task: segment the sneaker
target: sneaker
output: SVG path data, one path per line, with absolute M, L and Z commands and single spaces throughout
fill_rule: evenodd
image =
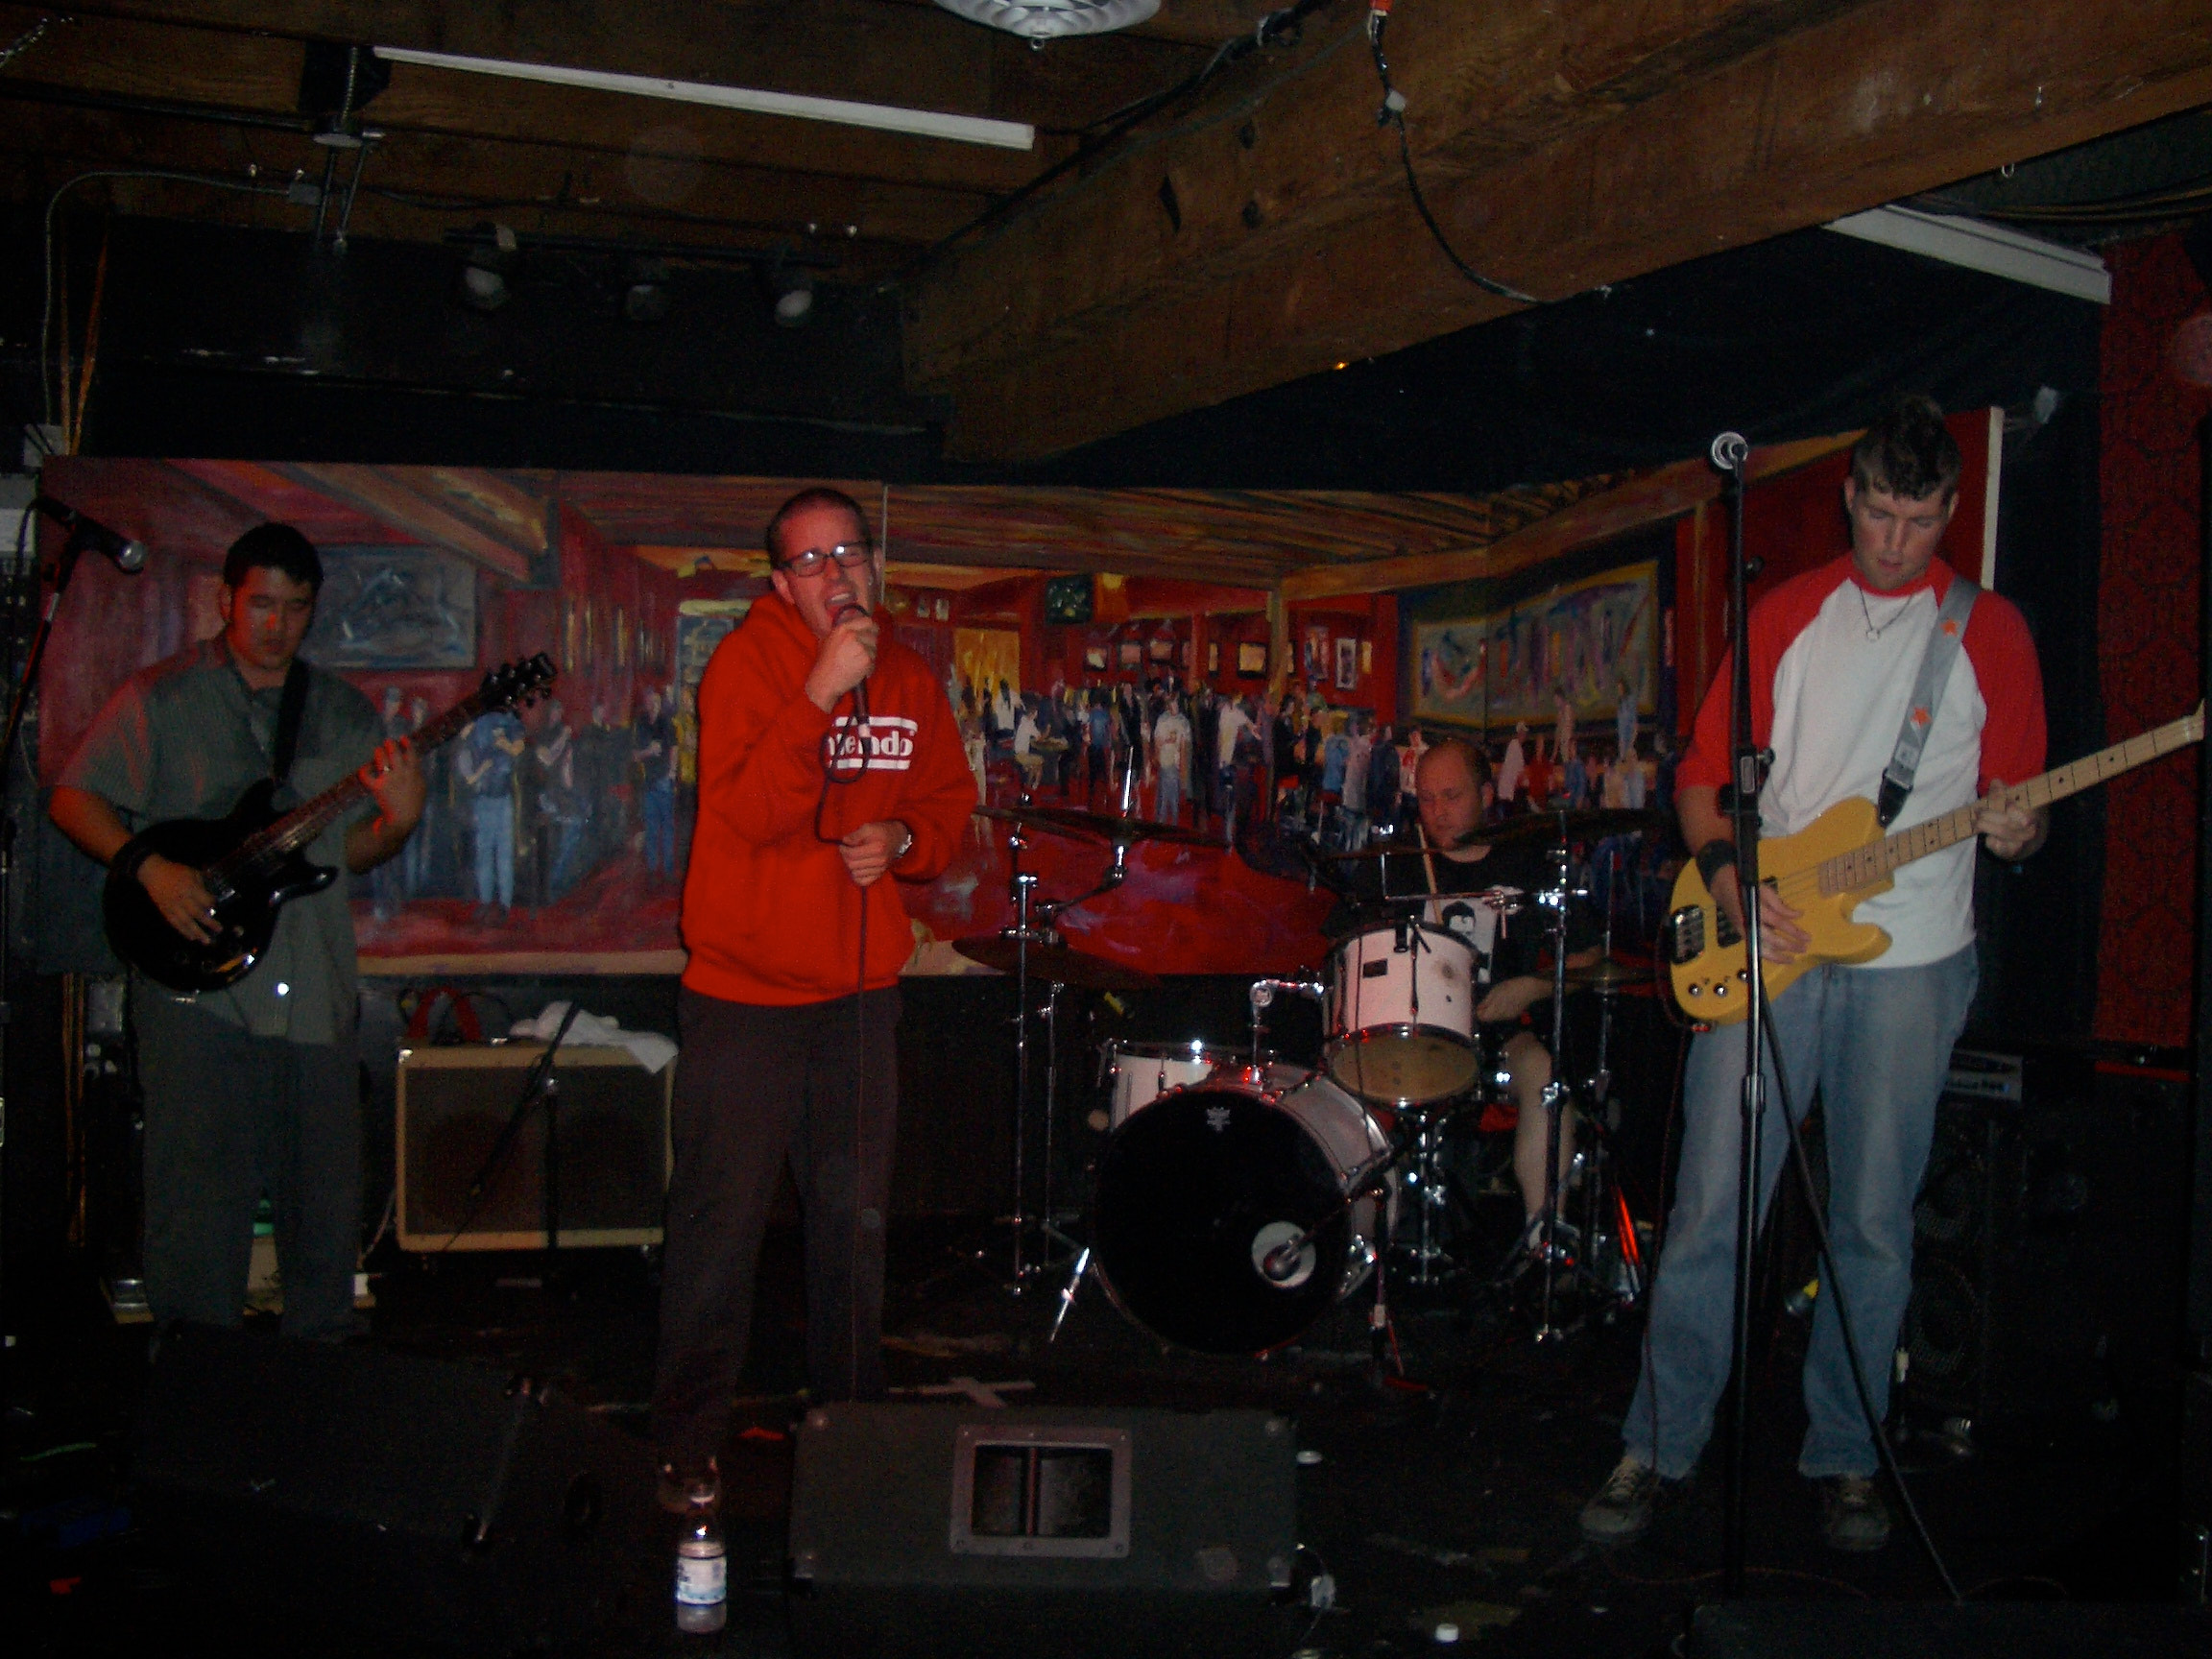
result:
M 711 1486 L 718 1503 L 720 1493 L 718 1460 L 710 1455 L 702 1467 L 688 1464 L 680 1466 L 673 1458 L 660 1463 L 657 1486 L 657 1502 L 661 1509 L 669 1514 L 681 1516 L 688 1513 L 691 1491 L 702 1480 Z
M 1830 1548 L 1843 1551 L 1867 1552 L 1882 1550 L 1888 1541 L 1893 1522 L 1874 1477 L 1859 1475 L 1838 1475 L 1820 1479 L 1822 1535 Z
M 1623 1545 L 1641 1536 L 1651 1521 L 1661 1480 L 1656 1472 L 1632 1454 L 1624 1455 L 1599 1492 L 1580 1511 L 1580 1527 L 1585 1539 L 1597 1545 Z

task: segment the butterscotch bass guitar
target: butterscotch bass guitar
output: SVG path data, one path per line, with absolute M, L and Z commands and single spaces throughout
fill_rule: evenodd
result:
M 1859 903 L 1891 888 L 1894 870 L 1972 837 L 1979 802 L 1885 836 L 1880 831 L 1874 802 L 1856 797 L 1834 805 L 1794 835 L 1761 841 L 1759 855 L 1762 881 L 1800 913 L 1798 925 L 1812 939 L 1807 953 L 1786 964 L 1768 964 L 1764 974 L 1770 999 L 1813 967 L 1824 963 L 1863 964 L 1883 955 L 1892 941 L 1881 927 L 1852 921 Z M 1746 950 L 1740 931 L 1715 904 L 1695 863 L 1678 876 L 1661 943 L 1677 1004 L 1691 1019 L 1715 1025 L 1740 1022 L 1748 1011 Z M 2033 809 L 2099 784 L 2204 737 L 2204 708 L 2195 713 L 2004 790 L 2010 802 Z
M 229 815 L 220 820 L 174 819 L 149 826 L 118 852 L 103 890 L 106 933 L 118 955 L 160 984 L 181 992 L 221 990 L 245 976 L 266 953 L 283 903 L 323 890 L 337 877 L 335 868 L 310 863 L 304 852 L 325 830 L 370 796 L 357 772 L 281 815 L 271 806 L 274 781 L 264 779 L 247 790 Z M 492 670 L 475 692 L 410 735 L 419 755 L 448 741 L 481 714 L 525 706 L 552 684 L 558 670 L 543 653 Z M 213 898 L 217 933 L 205 942 L 187 939 L 164 920 L 134 873 L 150 853 L 199 870 Z

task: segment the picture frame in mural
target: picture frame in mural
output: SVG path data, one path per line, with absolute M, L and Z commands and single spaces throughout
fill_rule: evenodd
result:
M 1358 643 L 1358 654 L 1359 673 L 1370 675 L 1373 671 L 1373 642 L 1368 639 L 1361 639 Z
M 1149 661 L 1155 664 L 1171 664 L 1174 660 L 1175 641 L 1169 637 L 1156 637 L 1148 642 L 1147 652 Z
M 1337 689 L 1348 692 L 1357 686 L 1360 641 L 1348 636 L 1335 640 L 1335 666 L 1334 683 Z
M 1127 670 L 1139 669 L 1142 664 L 1142 644 L 1139 639 L 1126 638 L 1118 641 L 1118 667 Z
M 1411 631 L 1413 716 L 1497 727 L 1523 721 L 1548 727 L 1555 720 L 1554 691 L 1563 687 L 1577 715 L 1610 715 L 1617 703 L 1619 679 L 1626 674 L 1646 713 L 1654 712 L 1657 655 L 1658 565 L 1647 560 L 1600 571 L 1582 580 L 1541 588 L 1479 614 L 1417 621 Z
M 476 578 L 473 565 L 431 547 L 335 547 L 320 549 L 325 573 L 315 616 L 301 654 L 329 670 L 467 669 L 476 666 Z
M 1326 684 L 1330 676 L 1329 633 L 1325 626 L 1308 627 L 1304 636 L 1304 677 L 1311 684 Z
M 1219 674 L 1221 661 L 1220 644 L 1218 640 L 1209 640 L 1207 648 L 1207 673 L 1212 674 Z
M 1108 666 L 1108 653 L 1103 645 L 1090 645 L 1085 648 L 1084 657 L 1084 664 L 1087 671 L 1094 673 L 1106 673 Z
M 1044 602 L 1045 619 L 1047 624 L 1083 625 L 1092 622 L 1094 603 L 1093 577 L 1087 573 L 1049 577 L 1045 584 Z
M 1238 671 L 1240 677 L 1256 679 L 1265 677 L 1268 669 L 1268 645 L 1262 641 L 1240 641 L 1238 646 Z

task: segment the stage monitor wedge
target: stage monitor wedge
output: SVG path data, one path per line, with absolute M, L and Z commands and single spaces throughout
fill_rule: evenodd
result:
M 1296 1555 L 1295 1434 L 1288 1419 L 1263 1411 L 1080 1408 L 986 1409 L 947 1406 L 828 1405 L 808 1412 L 797 1436 L 789 1544 L 793 1649 L 803 1659 L 868 1653 L 878 1659 L 1104 1659 L 1113 1656 L 1281 1654 L 1294 1645 L 1296 1610 L 1286 1606 Z

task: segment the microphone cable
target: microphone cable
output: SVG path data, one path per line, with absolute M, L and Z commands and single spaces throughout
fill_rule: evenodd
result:
M 869 896 L 864 886 L 859 889 L 860 904 L 855 970 L 853 1168 L 854 1225 L 848 1265 L 849 1370 L 848 1396 L 857 1398 L 861 1235 L 864 1230 L 862 1166 L 865 1139 L 864 1117 L 868 1057 L 865 1003 Z M 864 680 L 852 687 L 853 710 L 844 729 L 853 734 L 856 763 L 849 775 L 839 776 L 840 728 L 834 716 L 820 744 L 824 776 L 814 811 L 812 828 L 817 843 L 841 847 L 843 839 L 824 832 L 823 818 L 832 785 L 848 787 L 865 776 L 869 755 L 868 719 Z

